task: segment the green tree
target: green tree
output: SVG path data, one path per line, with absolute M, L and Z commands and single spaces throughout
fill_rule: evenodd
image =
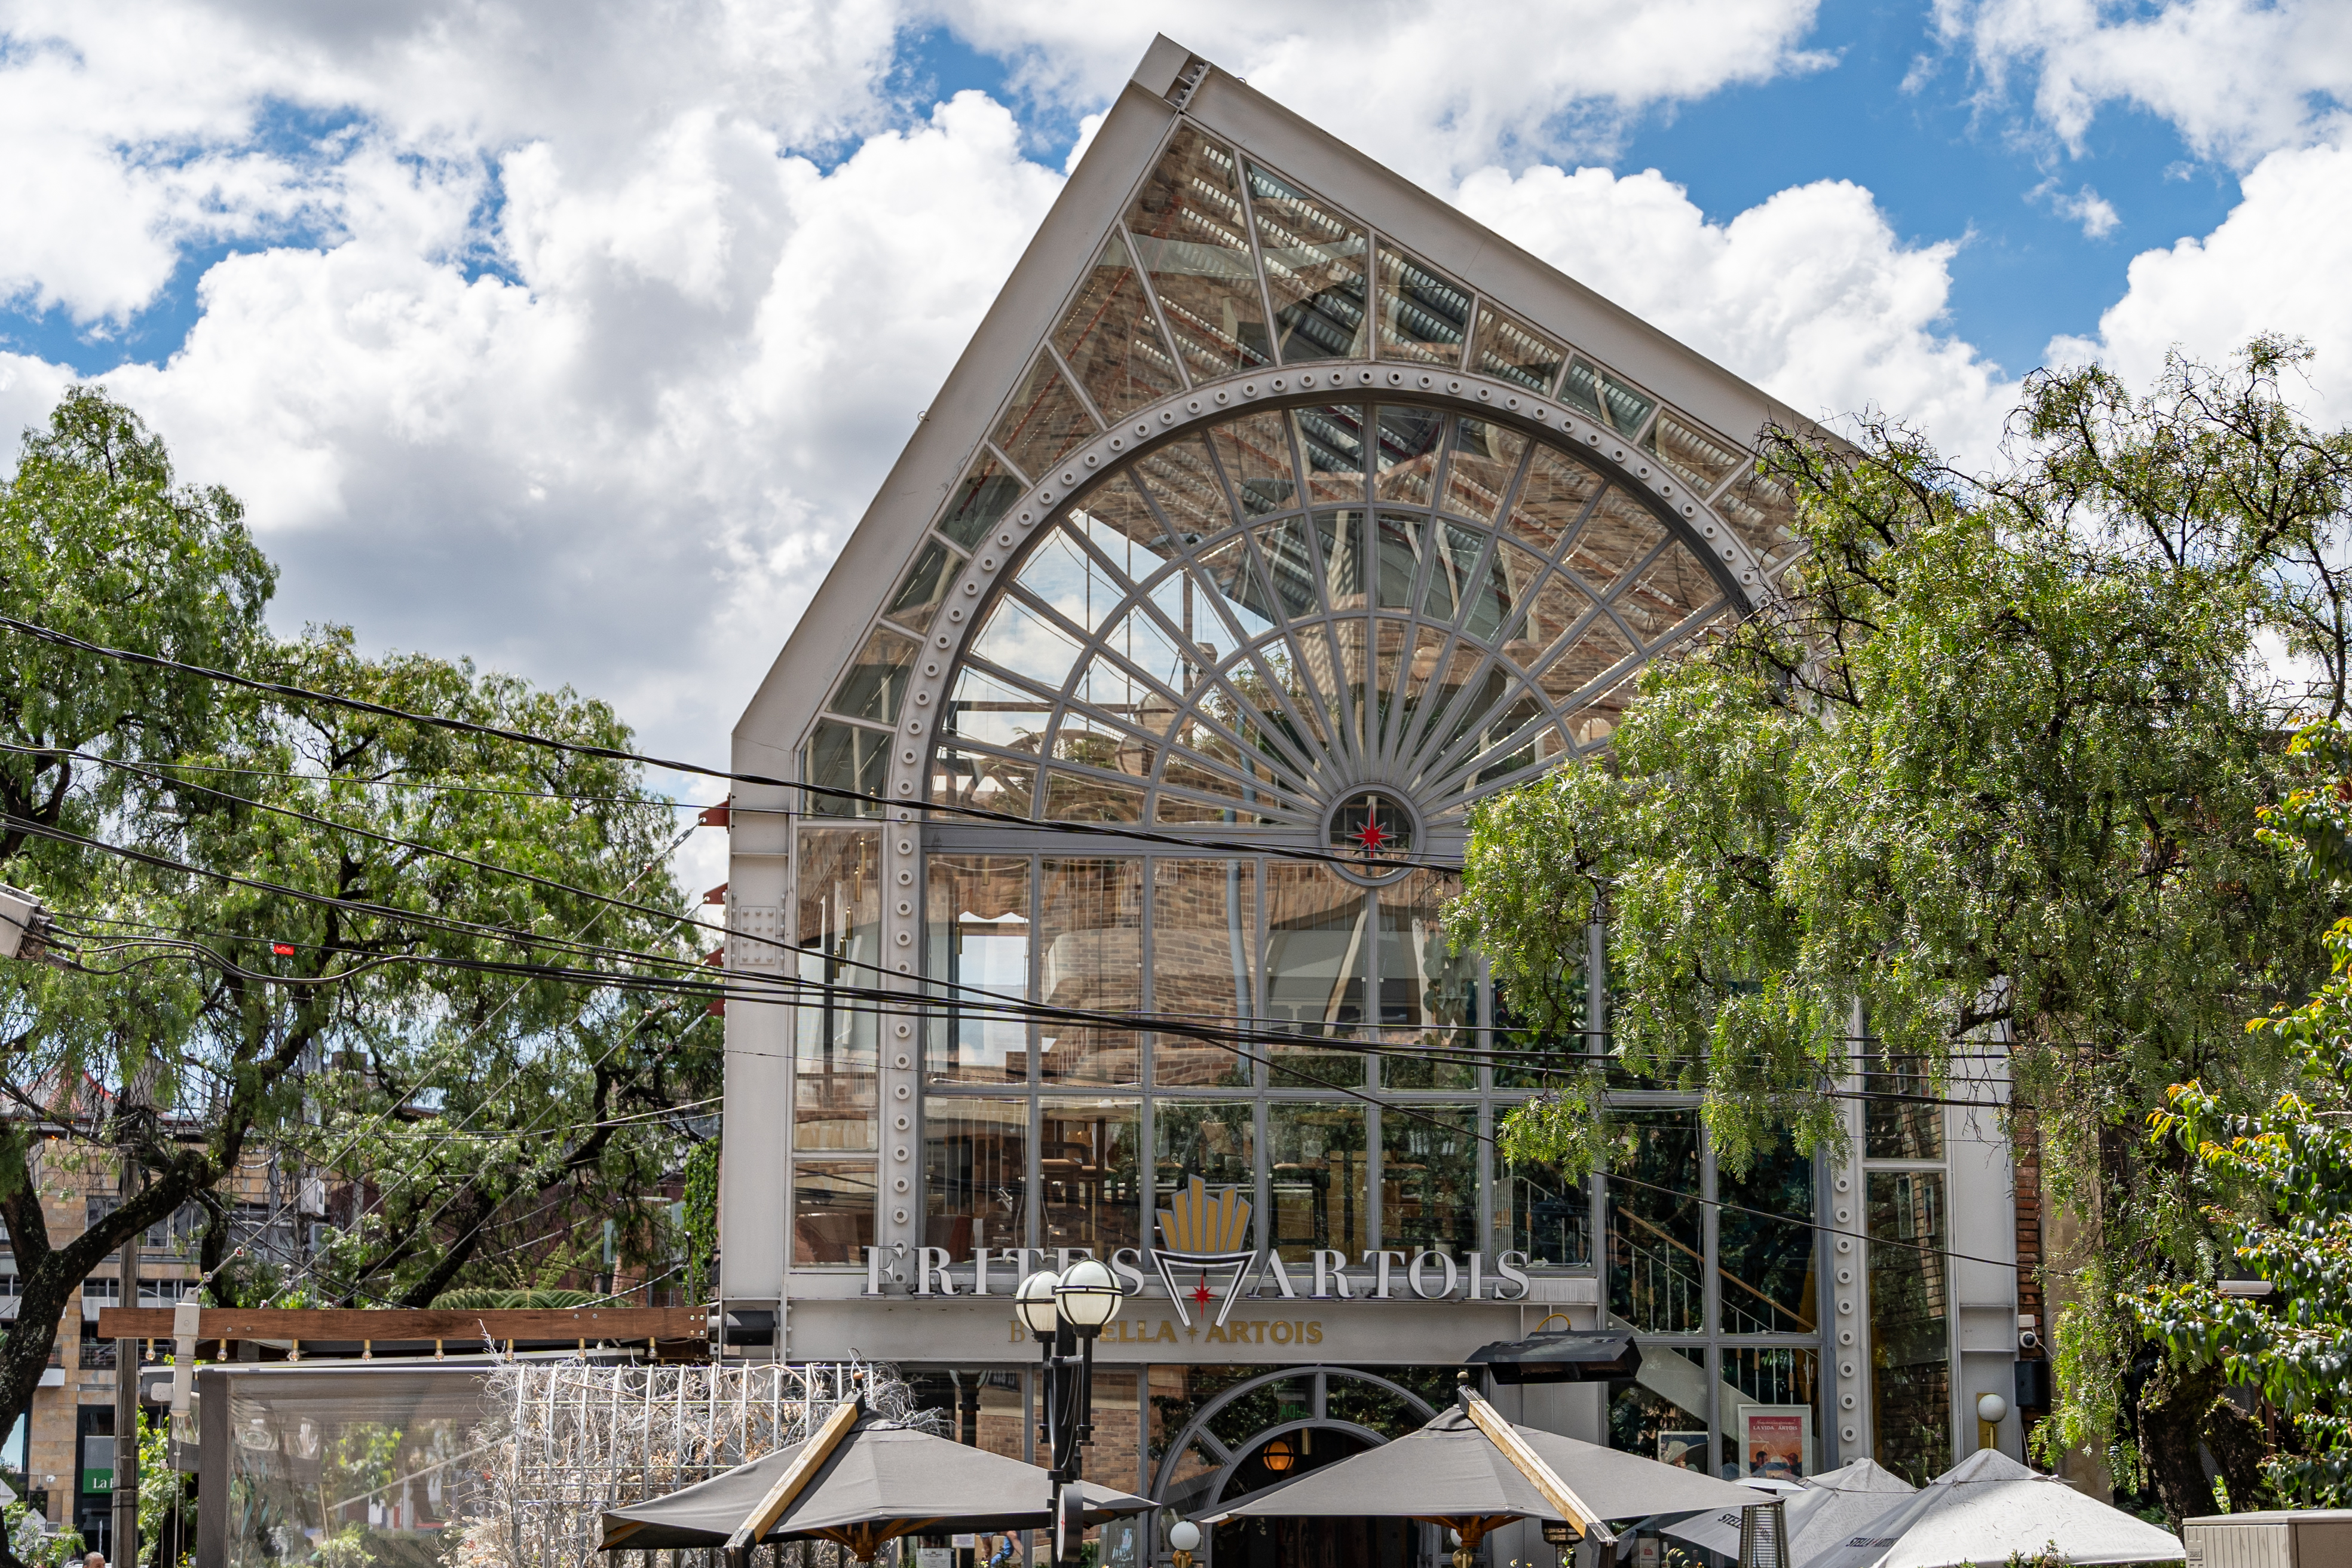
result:
M 2266 340 L 2224 372 L 2177 361 L 2146 399 L 2097 368 L 2031 377 L 2002 472 L 1975 479 L 1952 470 L 1915 434 L 1876 424 L 1852 445 L 1782 431 L 1766 440 L 1759 478 L 1791 491 L 1807 552 L 1782 603 L 1700 655 L 1649 669 L 1607 765 L 1564 771 L 1478 809 L 1451 933 L 1488 954 L 1512 1008 L 1540 1037 L 1568 1037 L 1578 1000 L 1559 976 L 1589 919 L 1608 921 L 1612 1055 L 1558 1059 L 1559 1084 L 1501 1130 L 1512 1154 L 1585 1168 L 1607 1148 L 1609 1073 L 1697 1090 L 1720 1158 L 1736 1172 L 1788 1129 L 1808 1151 L 1840 1138 L 1841 1112 L 1819 1089 L 1854 1068 L 1859 1017 L 1875 1053 L 1915 1060 L 1943 1085 L 1959 1054 L 2007 1038 L 2017 1101 L 2037 1116 L 2053 1194 L 2084 1221 L 2076 1300 L 2057 1325 L 2061 1404 L 2043 1431 L 2062 1444 L 2103 1446 L 2128 1485 L 2144 1447 L 2194 1444 L 2170 1424 L 2136 1420 L 2126 1377 L 2141 1336 L 2126 1303 L 2139 1286 L 2210 1268 L 2210 1244 L 2185 1159 L 2148 1146 L 2139 1129 L 2171 1085 L 2195 1076 L 2232 1107 L 2263 1100 L 2285 1067 L 2275 1041 L 2246 1042 L 2241 1020 L 2317 984 L 2332 895 L 2294 877 L 2257 837 L 2256 812 L 2287 795 L 2299 768 L 2277 739 L 2286 714 L 2343 703 L 2340 658 L 2309 689 L 2281 690 L 2259 657 L 2265 634 L 2316 654 L 2341 606 L 2309 563 L 2340 554 L 2352 438 L 2309 429 L 2282 393 L 2303 352 Z

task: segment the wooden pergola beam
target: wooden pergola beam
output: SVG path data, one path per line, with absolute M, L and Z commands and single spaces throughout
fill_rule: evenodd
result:
M 708 1315 L 703 1308 L 593 1308 L 457 1310 L 387 1309 L 254 1310 L 207 1307 L 201 1310 L 196 1337 L 200 1342 L 269 1340 L 317 1343 L 454 1342 L 469 1346 L 486 1339 L 495 1342 L 605 1341 L 635 1342 L 708 1338 Z M 174 1314 L 171 1309 L 102 1308 L 96 1333 L 100 1339 L 169 1340 L 174 1337 Z

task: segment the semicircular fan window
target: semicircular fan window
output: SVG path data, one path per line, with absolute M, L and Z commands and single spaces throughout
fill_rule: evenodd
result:
M 1607 742 L 1641 663 L 1730 615 L 1725 588 L 1663 518 L 1571 453 L 1470 416 L 1416 406 L 1349 404 L 1250 413 L 1128 464 L 1070 504 L 1042 534 L 964 648 L 929 770 L 931 800 L 1056 819 L 1318 828 L 1333 802 L 1368 783 L 1403 794 L 1433 823 L 1458 816 L 1471 801 Z

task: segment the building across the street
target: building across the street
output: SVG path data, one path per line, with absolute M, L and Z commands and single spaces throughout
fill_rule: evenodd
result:
M 794 1361 L 890 1360 L 963 1417 L 969 1439 L 1029 1454 L 1036 1354 L 1009 1308 L 1019 1278 L 1083 1252 L 1111 1261 L 1133 1293 L 1099 1350 L 1090 1476 L 1194 1513 L 1418 1426 L 1477 1347 L 1558 1329 L 1624 1331 L 1642 1352 L 1630 1376 L 1504 1387 L 1505 1408 L 1528 1423 L 1725 1474 L 1812 1473 L 1864 1455 L 1922 1480 L 1979 1446 L 1979 1396 L 2009 1403 L 1992 1439 L 2019 1454 L 2020 1331 L 2032 1328 L 2038 1207 L 1992 1110 L 1939 1102 L 1896 1061 L 1864 1061 L 1847 1163 L 1769 1153 L 1739 1178 L 1717 1167 L 1688 1094 L 1625 1091 L 1633 1152 L 1589 1182 L 1501 1160 L 1493 1130 L 1543 1081 L 1474 953 L 1451 952 L 1441 928 L 1473 801 L 1605 750 L 1637 671 L 1768 605 L 1792 552 L 1787 497 L 1752 471 L 1758 432 L 1794 413 L 1164 37 L 1145 57 L 738 725 L 735 768 L 801 784 L 733 796 L 722 1289 L 730 1309 L 780 1309 L 780 1352 Z M 1317 1543 L 1220 1527 L 1207 1551 L 1221 1561 L 1391 1551 L 1355 1522 Z M 1606 1047 L 1608 978 L 1598 931 L 1580 954 L 1591 1049 Z M 1104 1555 L 1164 1559 L 1150 1523 Z M 1489 1537 L 1498 1563 L 1538 1543 Z

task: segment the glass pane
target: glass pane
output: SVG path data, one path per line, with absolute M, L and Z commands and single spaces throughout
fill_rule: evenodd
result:
M 1538 686 L 1557 702 L 1565 703 L 1634 652 L 1633 647 L 1606 616 L 1596 618 L 1577 639 L 1535 673 Z
M 1182 123 L 1127 216 L 1128 226 L 1176 342 L 1176 349 L 1196 379 L 1208 379 L 1269 362 L 1271 355 L 1234 159 L 1226 150 Z
M 1647 444 L 1657 456 L 1704 495 L 1740 465 L 1741 455 L 1669 408 L 1661 411 L 1656 426 Z
M 1470 321 L 1472 300 L 1466 288 L 1431 268 L 1383 244 L 1379 252 L 1377 321 L 1380 356 L 1458 367 Z
M 1798 552 L 1801 545 L 1794 529 L 1794 500 L 1783 485 L 1759 473 L 1753 473 L 1735 482 L 1716 502 L 1716 509 L 1759 557 L 1769 572 L 1776 572 Z
M 795 886 L 799 978 L 824 989 L 806 989 L 795 1012 L 795 1147 L 803 1150 L 873 1149 L 877 1143 L 877 1027 L 872 1010 L 846 998 L 836 1002 L 834 985 L 869 988 L 878 984 L 880 961 L 879 836 L 876 830 L 803 830 L 799 834 Z
M 1115 234 L 1104 247 L 1079 296 L 1054 334 L 1055 345 L 1094 402 L 1108 417 L 1116 419 L 1177 392 L 1182 385 L 1181 374 L 1154 320 L 1145 290 L 1131 264 L 1124 242 Z
M 793 1167 L 793 1261 L 797 1265 L 843 1264 L 863 1266 L 866 1249 L 874 1245 L 877 1180 L 871 1162 L 803 1162 Z
M 1525 1253 L 1532 1265 L 1543 1267 L 1587 1267 L 1591 1261 L 1591 1199 L 1585 1183 L 1570 1180 L 1552 1165 L 1498 1163 L 1495 1197 L 1495 1246 L 1498 1251 L 1515 1249 Z M 1496 1107 L 1498 1121 L 1505 1109 Z
M 1680 543 L 1675 543 L 1643 569 L 1637 580 L 1621 591 L 1612 603 L 1630 627 L 1647 644 L 1654 644 L 1702 609 L 1721 600 L 1722 590 L 1702 563 Z
M 877 627 L 838 684 L 827 708 L 844 716 L 895 724 L 918 644 L 886 627 Z
M 1441 757 L 1453 750 L 1457 742 L 1481 725 L 1487 714 L 1491 713 L 1514 684 L 1508 674 L 1499 667 L 1491 666 L 1471 684 L 1471 689 L 1454 710 L 1454 716 L 1443 742 L 1434 748 L 1423 747 L 1430 760 Z
M 1409 513 L 1381 512 L 1378 518 L 1374 548 L 1376 603 L 1382 609 L 1410 610 L 1412 603 L 1412 589 L 1418 579 L 1425 538 L 1435 525 L 1429 520 Z
M 1412 653 L 1404 671 L 1405 692 L 1388 744 L 1393 747 L 1411 732 L 1415 720 L 1428 705 L 1449 703 L 1458 689 L 1458 681 L 1448 678 L 1457 666 L 1465 676 L 1474 670 L 1476 655 L 1457 648 L 1453 659 L 1443 658 L 1447 641 L 1446 634 L 1428 626 L 1416 630 Z
M 1164 524 L 1148 504 L 1129 476 L 1121 476 L 1088 493 L 1085 500 L 1067 514 L 1071 525 L 1131 581 L 1142 582 L 1174 556 L 1174 546 Z
M 1312 623 L 1292 629 L 1289 641 L 1296 653 L 1293 682 L 1303 677 L 1333 730 L 1344 735 L 1350 731 L 1355 681 L 1340 649 L 1336 647 L 1322 623 Z
M 1158 449 L 1138 461 L 1132 475 L 1187 545 L 1233 526 L 1232 508 L 1222 480 L 1209 458 L 1205 446 L 1199 441 L 1187 441 Z
M 993 455 L 983 451 L 953 493 L 939 528 L 940 532 L 961 547 L 970 550 L 1005 513 L 1024 487 Z
M 1502 651 L 1523 669 L 1532 669 L 1542 662 L 1542 655 L 1591 610 L 1592 602 L 1564 575 L 1556 573 L 1546 578 L 1528 603 L 1528 615 L 1520 628 L 1520 635 Z
M 1156 758 L 1156 746 L 1150 741 L 1111 721 L 1099 712 L 1066 710 L 1055 730 L 1050 754 L 1055 760 L 1145 779 L 1150 775 Z M 1123 711 L 1130 705 L 1105 701 L 1105 679 L 1089 677 L 1087 701 L 1113 711 Z M 1108 660 L 1097 659 L 1097 667 L 1108 664 Z M 1136 684 L 1129 680 L 1126 689 L 1134 689 Z
M 1621 1141 L 1612 1159 L 1609 1189 L 1609 1303 L 1612 1313 L 1642 1332 L 1681 1334 L 1704 1332 L 1704 1290 L 1698 1124 L 1696 1110 L 1631 1110 L 1621 1113 Z
M 808 808 L 813 816 L 878 816 L 880 808 L 872 798 L 861 800 L 854 796 L 879 797 L 887 783 L 890 733 L 823 720 L 815 725 L 803 758 L 803 777 L 808 786 Z
M 972 748 L 941 745 L 933 753 L 929 799 L 934 805 L 961 806 L 1027 816 L 1032 813 L 1036 771 L 1033 762 L 988 753 Z
M 1376 410 L 1374 495 L 1377 500 L 1418 506 L 1429 504 L 1433 496 L 1441 441 L 1444 432 L 1444 416 L 1433 410 L 1410 406 L 1382 405 Z
M 1373 653 L 1375 683 L 1372 715 L 1374 745 L 1383 745 L 1392 721 L 1400 693 L 1407 677 L 1408 656 L 1414 640 L 1407 622 L 1381 616 L 1373 622 Z
M 1181 720 L 1172 731 L 1172 742 L 1191 754 L 1172 754 L 1163 773 L 1163 782 L 1223 795 L 1239 788 L 1236 797 L 1295 811 L 1306 809 L 1303 800 L 1277 796 L 1269 792 L 1279 790 L 1303 795 L 1303 788 L 1289 775 L 1293 764 L 1269 742 L 1259 726 L 1222 687 L 1209 689 L 1198 710 Z M 1239 784 L 1199 767 L 1196 759 L 1213 761 L 1247 783 Z M 1244 738 L 1237 742 L 1234 731 Z
M 1464 634 L 1491 646 L 1515 637 L 1526 594 L 1545 570 L 1539 559 L 1514 543 L 1498 542 L 1478 593 L 1470 603 L 1463 618 Z
M 971 653 L 1047 689 L 1058 689 L 1065 684 L 1080 654 L 1080 646 L 1072 635 L 1011 594 L 1003 596 L 970 647 Z
M 1049 769 L 1045 779 L 1044 816 L 1047 820 L 1137 823 L 1142 820 L 1143 796 L 1142 787 Z
M 1413 1251 L 1430 1248 L 1463 1261 L 1478 1250 L 1479 1166 L 1478 1110 L 1475 1105 L 1454 1106 L 1414 1103 L 1386 1105 L 1381 1115 L 1382 1247 Z M 1429 1287 L 1442 1285 L 1442 1273 Z
M 1239 1187 L 1245 1197 L 1255 1193 L 1255 1132 L 1254 1103 L 1248 1100 L 1183 1101 L 1160 1099 L 1153 1105 L 1157 1202 L 1165 1204 L 1170 1194 L 1185 1189 L 1196 1176 L 1212 1189 Z
M 1255 1029 L 1256 866 L 1246 859 L 1161 859 L 1155 863 L 1152 891 L 1151 1007 L 1155 1016 L 1191 1017 L 1217 1029 Z M 1219 1045 L 1163 1032 L 1154 1043 L 1154 1079 L 1160 1084 L 1249 1084 L 1251 1076 L 1247 1046 Z
M 1202 575 L 1212 604 L 1223 608 L 1244 640 L 1253 640 L 1280 623 L 1282 617 L 1258 568 L 1247 551 L 1244 540 L 1235 538 L 1217 547 L 1202 559 Z
M 1454 448 L 1447 470 L 1444 503 L 1448 510 L 1490 524 L 1494 520 L 1528 444 L 1525 436 L 1489 422 L 1465 417 L 1456 419 Z
M 1509 514 L 1507 532 L 1540 554 L 1551 557 L 1560 542 L 1572 532 L 1590 504 L 1604 487 L 1600 475 L 1573 457 L 1538 442 Z
M 1213 429 L 1209 438 L 1245 516 L 1258 517 L 1286 510 L 1297 502 L 1297 482 L 1291 456 L 1286 419 L 1280 414 L 1268 412 L 1230 421 Z
M 1600 695 L 1585 700 L 1574 708 L 1570 726 L 1571 733 L 1579 745 L 1591 747 L 1607 741 L 1622 719 L 1622 712 L 1637 694 L 1637 671 L 1629 674 Z
M 926 1068 L 933 1082 L 999 1082 L 1027 1079 L 1028 1026 L 1017 1010 L 1027 999 L 1031 939 L 1030 863 L 1026 857 L 933 856 L 926 863 L 926 975 L 937 983 L 933 993 L 943 998 L 929 1026 Z M 986 1005 L 990 997 L 1012 1005 L 1002 1010 Z
M 885 614 L 899 624 L 919 633 L 926 628 L 950 584 L 961 560 L 935 540 L 927 543 L 902 582 Z
M 1087 552 L 1066 525 L 1057 525 L 1045 531 L 1021 569 L 1018 579 L 1022 586 L 1081 629 L 1090 632 L 1131 592 L 1131 584 Z
M 1172 720 L 1175 710 L 1171 700 L 1138 677 L 1136 671 L 1150 675 L 1172 691 L 1182 692 L 1197 681 L 1201 670 L 1197 662 L 1188 658 L 1160 622 L 1139 605 L 1122 617 L 1101 639 L 1102 646 L 1119 657 L 1115 660 L 1100 655 L 1092 662 L 1075 699 L 1101 706 L 1133 724 L 1161 730 Z
M 1307 757 L 1318 756 L 1326 746 L 1327 728 L 1319 703 L 1286 642 L 1276 637 L 1259 645 L 1228 669 L 1226 677 L 1236 691 L 1275 725 L 1295 752 Z
M 1364 500 L 1365 414 L 1359 405 L 1328 405 L 1297 409 L 1292 416 L 1305 456 L 1309 502 L 1360 503 Z
M 1866 1174 L 1872 1362 L 1873 1458 L 1916 1485 L 1922 1485 L 1952 1464 L 1954 1446 L 1951 1417 L 1949 1293 L 1945 1267 L 1946 1229 L 1944 1176 L 1938 1172 L 1873 1172 Z
M 1458 876 L 1417 869 L 1378 891 L 1381 1019 L 1388 1047 L 1418 1047 L 1413 1054 L 1386 1058 L 1382 1080 L 1391 1087 L 1427 1089 L 1476 1088 L 1476 1072 L 1471 1058 L 1478 1018 L 1475 953 L 1452 953 L 1442 923 L 1442 907 L 1462 891 Z
M 1032 482 L 1043 482 L 1053 465 L 1096 432 L 1096 423 L 1047 354 L 1040 353 L 1024 375 L 993 434 L 994 446 Z
M 1330 868 L 1318 863 L 1276 862 L 1265 867 L 1268 939 L 1266 966 L 1267 1026 L 1298 1036 L 1307 1040 L 1356 1035 L 1364 1023 L 1367 893 Z M 1362 1085 L 1366 1073 L 1360 1055 L 1303 1044 L 1275 1047 L 1275 1087 L 1298 1087 L 1318 1080 Z M 1304 1076 L 1286 1076 L 1286 1067 Z
M 1287 619 L 1318 614 L 1322 607 L 1316 588 L 1316 567 L 1308 542 L 1308 528 L 1306 519 L 1293 517 L 1261 526 L 1253 531 L 1274 594 Z
M 1436 548 L 1423 605 L 1423 615 L 1430 619 L 1444 623 L 1453 620 L 1472 591 L 1475 567 L 1484 553 L 1487 534 L 1458 524 L 1432 522 L 1430 536 Z
M 1142 861 L 1125 858 L 1045 859 L 1043 868 L 1038 994 L 1043 1002 L 1055 1007 L 1134 1015 L 1142 1009 L 1140 929 L 1142 902 Z M 1139 1036 L 1133 1030 L 1073 1026 L 1050 1019 L 1040 1022 L 1042 1077 L 1047 1081 L 1132 1083 L 1139 1079 Z
M 1185 1515 L 1204 1510 L 1217 1500 L 1212 1495 L 1223 1465 L 1202 1445 L 1194 1442 L 1179 1457 L 1163 1464 L 1162 1478 L 1154 1494 L 1165 1507 Z M 1162 1373 L 1181 1376 L 1187 1368 L 1154 1366 L 1149 1370 L 1156 1389 Z M 1154 1405 L 1160 1402 L 1155 1393 Z
M 1041 1102 L 1038 1161 L 1044 1247 L 1089 1248 L 1098 1258 L 1108 1258 L 1115 1248 L 1140 1247 L 1141 1168 L 1139 1155 L 1140 1105 L 1132 1100 L 1071 1100 L 1048 1096 Z
M 1726 1349 L 1722 1352 L 1724 1401 L 1731 1403 L 1733 1391 L 1746 1398 L 1724 1412 L 1726 1473 L 1754 1477 L 1793 1481 L 1816 1473 L 1821 1418 L 1818 1352 L 1794 1347 Z
M 942 733 L 1012 751 L 1034 753 L 1040 749 L 1055 700 L 993 676 L 979 668 L 968 667 L 960 672 L 948 704 Z
M 1253 163 L 1247 165 L 1251 197 L 1277 324 L 1276 339 L 1284 363 L 1293 364 L 1328 358 L 1367 357 L 1366 237 L 1361 229 Z
M 1592 588 L 1604 594 L 1667 537 L 1664 530 L 1648 508 L 1625 491 L 1612 489 L 1602 497 L 1570 547 L 1563 562 Z
M 1874 1097 L 1864 1100 L 1864 1154 L 1871 1159 L 1939 1160 L 1944 1157 L 1942 1106 L 1931 1102 L 1940 1097 L 1925 1056 L 1889 1054 L 1874 1037 L 1865 1037 L 1860 1066 L 1864 1093 Z
M 1629 437 L 1639 434 L 1651 411 L 1656 406 L 1655 401 L 1615 379 L 1586 361 L 1579 358 L 1570 367 L 1561 391 L 1562 396 L 1591 417 L 1609 426 Z
M 1610 1448 L 1704 1473 L 1709 1467 L 1706 1383 L 1703 1351 L 1644 1344 L 1643 1363 L 1634 1378 L 1607 1383 L 1607 1439 Z
M 1270 1101 L 1266 1106 L 1272 1245 L 1286 1262 L 1307 1261 L 1314 1249 L 1339 1250 L 1353 1262 L 1370 1247 L 1364 1109 L 1360 1106 Z
M 1364 1426 L 1391 1440 L 1419 1429 L 1431 1418 L 1429 1414 L 1387 1384 L 1401 1384 L 1423 1394 L 1424 1404 L 1441 1407 L 1451 1396 L 1450 1369 L 1440 1379 L 1423 1376 L 1423 1368 L 1383 1367 L 1377 1384 L 1370 1377 L 1333 1371 L 1327 1383 L 1327 1413 L 1332 1418 Z M 1410 1562 L 1401 1553 L 1386 1559 L 1372 1557 L 1371 1562 Z
M 1511 1005 L 1504 986 L 1493 986 L 1495 1057 L 1493 1081 L 1496 1088 L 1547 1088 L 1554 1071 L 1570 1065 L 1559 1058 L 1586 1052 L 1590 973 L 1584 943 L 1573 943 L 1552 984 L 1557 989 L 1551 1002 L 1563 1015 L 1558 1034 L 1538 1033 Z
M 1746 1176 L 1736 1176 L 1727 1168 L 1718 1168 L 1717 1194 L 1723 1205 L 1718 1216 L 1717 1265 L 1722 1333 L 1730 1334 L 1811 1332 L 1817 1325 L 1816 1250 L 1811 1220 L 1813 1213 L 1813 1163 L 1784 1133 L 1775 1146 L 1759 1152 Z
M 1516 383 L 1538 395 L 1548 395 L 1568 353 L 1563 348 L 1523 322 L 1490 306 L 1481 306 L 1470 358 L 1470 368 L 1476 373 Z
M 931 1096 L 924 1104 L 925 1245 L 946 1248 L 953 1260 L 969 1260 L 975 1247 L 999 1248 L 1027 1244 L 1024 1214 L 1028 1179 L 1029 1106 L 1028 1099 L 961 1099 Z

